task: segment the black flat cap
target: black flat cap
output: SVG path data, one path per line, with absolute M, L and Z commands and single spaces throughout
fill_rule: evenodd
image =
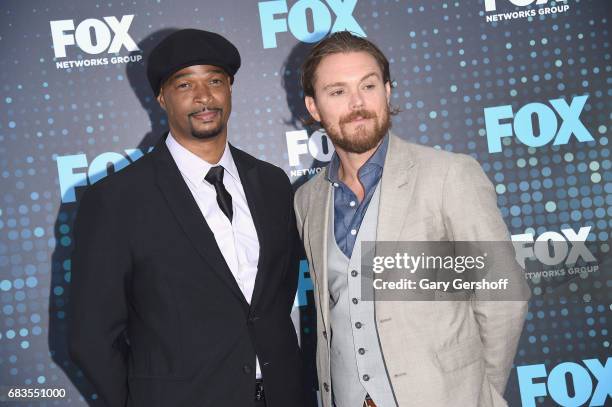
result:
M 221 68 L 229 74 L 232 84 L 235 75 L 241 64 L 240 54 L 235 46 L 221 35 L 203 30 L 191 29 L 184 29 L 172 33 L 160 42 L 150 53 L 147 64 L 147 77 L 155 95 L 159 94 L 162 84 L 174 73 L 186 67 L 194 65 L 213 65 Z

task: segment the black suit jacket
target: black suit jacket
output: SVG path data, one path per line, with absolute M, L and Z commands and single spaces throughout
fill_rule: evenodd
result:
M 87 189 L 81 200 L 74 231 L 75 246 L 71 287 L 69 345 L 71 356 L 97 390 L 99 398 L 92 404 L 113 407 L 158 407 L 250 406 L 254 404 L 256 353 L 262 370 L 268 407 L 303 406 L 300 359 L 296 335 L 290 316 L 298 279 L 299 245 L 292 203 L 293 193 L 286 174 L 280 169 L 230 146 L 256 228 L 260 246 L 258 272 L 250 307 L 245 299 L 225 261 L 212 233 L 182 177 L 163 139 L 153 151 L 125 169 L 104 179 Z

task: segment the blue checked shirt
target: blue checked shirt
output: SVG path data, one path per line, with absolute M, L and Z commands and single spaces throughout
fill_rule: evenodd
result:
M 376 151 L 358 171 L 358 177 L 364 188 L 365 192 L 364 198 L 360 204 L 355 194 L 338 178 L 338 171 L 340 163 L 338 156 L 335 152 L 328 166 L 327 180 L 334 186 L 334 231 L 337 245 L 348 258 L 351 258 L 353 249 L 359 229 L 377 185 L 381 178 L 389 140 L 388 134 Z

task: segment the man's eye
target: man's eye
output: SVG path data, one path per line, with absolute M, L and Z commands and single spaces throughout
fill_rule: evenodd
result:
M 343 90 L 339 89 L 340 90 L 335 90 L 330 93 L 331 96 L 338 96 L 342 94 L 343 92 Z
M 363 87 L 368 90 L 370 89 L 374 89 L 376 85 L 374 84 L 367 84 Z
M 177 88 L 184 89 L 189 87 L 189 84 L 187 83 L 179 83 L 177 86 Z
M 218 85 L 223 83 L 224 82 L 220 79 L 216 78 L 210 81 L 211 84 Z

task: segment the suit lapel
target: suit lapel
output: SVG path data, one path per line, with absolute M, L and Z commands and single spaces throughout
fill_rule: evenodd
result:
M 327 265 L 328 249 L 328 235 L 329 227 L 334 227 L 329 225 L 329 219 L 330 208 L 332 204 L 332 188 L 330 183 L 326 180 L 327 166 L 322 175 L 315 180 L 318 184 L 313 186 L 309 204 L 311 210 L 309 211 L 310 217 L 308 224 L 308 242 L 314 265 L 314 277 L 318 286 L 319 304 L 322 310 L 323 320 L 326 326 L 326 331 L 329 331 L 329 298 Z
M 194 198 L 184 180 L 165 143 L 165 136 L 151 153 L 156 171 L 156 181 L 172 212 L 183 230 L 202 258 L 228 287 L 237 298 L 248 308 L 248 305 L 229 268 L 218 246 L 213 233 L 202 214 Z M 195 270 L 196 273 L 201 271 Z
M 391 133 L 381 181 L 381 190 L 378 214 L 377 241 L 397 242 L 407 216 L 416 179 L 415 163 L 409 149 L 409 144 Z
M 261 178 L 257 166 L 250 160 L 243 157 L 242 152 L 230 145 L 234 161 L 236 165 L 247 202 L 256 231 L 259 243 L 259 254 L 256 279 L 251 301 L 251 309 L 261 296 L 265 286 L 268 272 L 268 268 L 266 265 L 266 247 L 267 221 L 265 216 L 267 211 L 264 194 L 264 187 L 261 182 Z

